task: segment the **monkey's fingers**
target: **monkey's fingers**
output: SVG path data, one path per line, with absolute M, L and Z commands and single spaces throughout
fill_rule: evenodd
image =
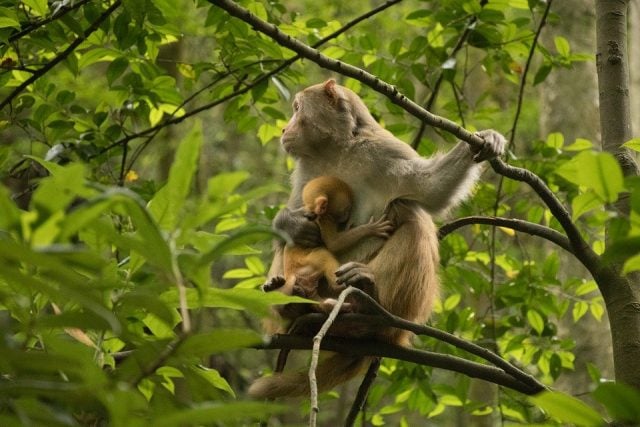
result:
M 359 288 L 363 286 L 369 285 L 374 283 L 374 276 L 372 270 L 365 264 L 353 262 L 349 262 L 341 266 L 336 272 L 337 279 L 336 282 L 347 286 L 354 286 Z
M 483 145 L 479 150 L 473 149 L 475 153 L 473 160 L 476 162 L 492 159 L 502 155 L 505 150 L 507 142 L 505 136 L 494 130 L 490 129 L 476 132 L 476 135 L 483 139 L 485 143 Z

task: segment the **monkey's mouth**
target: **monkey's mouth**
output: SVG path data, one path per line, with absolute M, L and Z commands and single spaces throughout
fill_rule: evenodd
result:
M 282 136 L 280 140 L 282 148 L 284 149 L 284 151 L 291 154 L 291 146 L 293 142 L 294 141 L 290 138 L 285 137 L 287 136 Z

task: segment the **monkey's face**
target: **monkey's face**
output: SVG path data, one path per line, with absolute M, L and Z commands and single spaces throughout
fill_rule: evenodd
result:
M 304 148 L 302 144 L 303 139 L 304 121 L 303 115 L 300 109 L 299 93 L 293 103 L 293 109 L 294 113 L 289 121 L 282 131 L 281 142 L 284 150 L 288 153 L 295 156 L 297 152 Z
M 281 141 L 283 148 L 294 157 L 316 154 L 325 150 L 327 146 L 347 142 L 352 135 L 353 119 L 347 102 L 335 81 L 331 80 L 322 84 L 311 86 L 296 94 L 293 104 L 293 114 L 290 120 L 283 130 Z

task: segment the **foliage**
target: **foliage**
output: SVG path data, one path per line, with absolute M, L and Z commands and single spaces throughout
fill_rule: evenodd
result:
M 0 424 L 92 425 L 104 419 L 111 425 L 177 425 L 245 422 L 292 409 L 244 399 L 245 383 L 265 364 L 254 352 L 237 350 L 260 343 L 257 320 L 286 298 L 277 293 L 265 294 L 255 289 L 263 282 L 269 257 L 270 221 L 285 198 L 283 181 L 291 162 L 278 153 L 277 138 L 287 118 L 292 92 L 327 76 L 311 64 L 299 61 L 277 70 L 292 54 L 206 1 L 131 0 L 104 2 L 80 1 L 0 0 L 0 130 L 3 134 L 0 155 L 0 321 L 3 325 L 0 343 Z M 546 3 L 536 0 L 401 2 L 321 46 L 323 54 L 365 68 L 423 105 L 434 90 L 439 95 L 431 109 L 473 130 L 513 123 L 519 84 L 544 85 L 546 76 L 592 56 L 573 52 L 568 40 L 557 34 L 550 46 L 532 43 Z M 507 228 L 476 227 L 447 236 L 442 243 L 444 293 L 435 318 L 436 327 L 487 345 L 550 385 L 574 366 L 574 338 L 558 332 L 562 319 L 579 322 L 587 315 L 601 321 L 605 308 L 594 281 L 580 273 L 561 272 L 566 257 Z M 458 409 L 474 416 L 492 414 L 514 423 L 597 425 L 605 418 L 639 422 L 637 391 L 604 382 L 593 367 L 594 397 L 608 412 L 556 392 L 530 399 L 505 393 L 498 402 L 474 402 L 469 378 L 387 359 L 370 396 L 367 416 L 374 425 L 408 423 L 418 416 L 438 419 Z M 535 103 L 526 103 L 510 162 L 539 174 L 559 198 L 571 206 L 572 218 L 598 253 L 604 252 L 604 223 L 615 222 L 607 255 L 630 272 L 640 268 L 638 179 L 624 178 L 613 156 L 596 151 L 592 140 L 565 141 L 559 132 L 538 139 Z M 247 0 L 238 3 L 300 40 L 312 45 L 367 10 L 365 2 L 267 2 Z M 456 215 L 484 214 L 517 218 L 561 230 L 556 218 L 521 183 L 489 177 Z M 419 153 L 427 155 L 453 140 L 432 130 L 422 133 L 404 111 L 350 79 L 343 83 L 360 93 L 375 115 L 391 132 L 408 141 L 416 140 Z M 628 222 L 609 208 L 622 191 L 630 191 L 633 212 Z M 440 342 L 425 340 L 417 344 L 441 352 L 462 355 Z M 524 69 L 532 46 L 535 50 L 533 69 Z M 637 151 L 637 139 L 627 144 Z

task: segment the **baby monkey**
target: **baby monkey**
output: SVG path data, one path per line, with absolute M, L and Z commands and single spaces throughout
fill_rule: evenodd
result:
M 341 265 L 334 255 L 349 249 L 364 238 L 371 237 L 388 238 L 393 231 L 393 224 L 384 216 L 377 220 L 371 219 L 368 223 L 348 229 L 348 225 L 354 198 L 351 188 L 343 181 L 333 176 L 320 176 L 308 182 L 304 187 L 302 193 L 304 216 L 317 223 L 324 246 L 310 248 L 287 244 L 284 251 L 284 277 L 276 276 L 264 285 L 263 289 L 268 292 L 277 289 L 286 294 L 299 296 L 321 302 L 313 305 L 313 311 L 329 312 L 336 303 L 335 299 L 345 287 L 335 273 Z M 292 319 L 309 312 L 309 308 L 299 304 L 289 304 L 278 308 L 278 312 L 283 318 Z M 373 288 L 362 290 L 375 297 Z M 348 304 L 345 309 L 349 309 Z

